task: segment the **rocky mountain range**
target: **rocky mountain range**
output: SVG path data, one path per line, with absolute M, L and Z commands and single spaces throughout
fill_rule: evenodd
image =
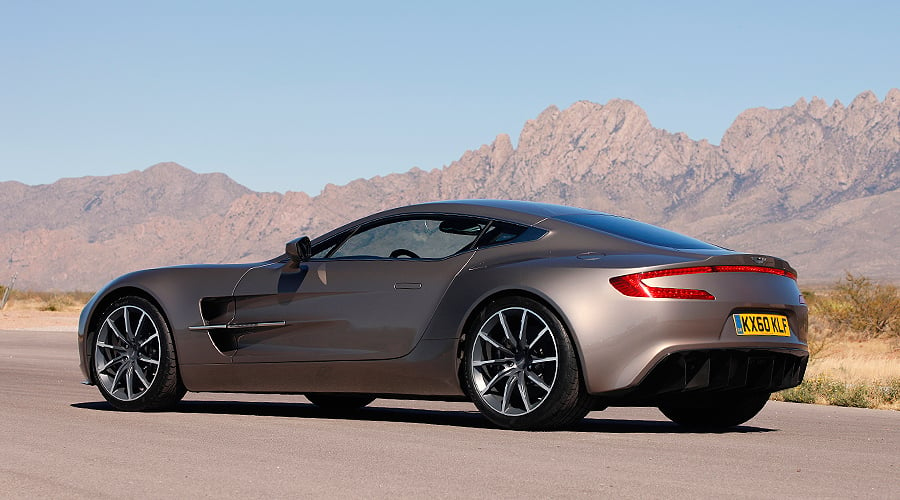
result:
M 871 92 L 863 92 L 847 106 L 815 98 L 780 109 L 754 108 L 740 114 L 717 145 L 653 127 L 642 108 L 627 100 L 613 100 L 603 105 L 584 101 L 563 110 L 551 106 L 523 126 L 516 148 L 505 133 L 441 169 L 419 170 L 354 181 L 344 186 L 328 185 L 317 197 L 300 192 L 256 193 L 221 174 L 197 174 L 174 163 L 157 164 L 145 170 L 104 177 L 66 178 L 49 185 L 29 186 L 14 181 L 0 184 L 0 284 L 18 271 L 18 288 L 91 291 L 119 274 L 140 268 L 198 262 L 216 263 L 261 260 L 280 254 L 286 241 L 302 233 L 314 236 L 359 216 L 397 205 L 443 199 L 476 198 L 522 199 L 581 206 L 644 220 L 730 248 L 785 257 L 800 271 L 801 282 L 834 281 L 847 270 L 884 281 L 899 281 L 900 209 L 900 90 L 892 89 L 882 102 Z

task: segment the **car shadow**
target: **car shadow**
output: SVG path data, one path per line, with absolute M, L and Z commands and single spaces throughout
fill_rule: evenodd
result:
M 731 434 L 776 432 L 776 429 L 765 428 L 745 425 L 722 429 L 692 428 L 680 426 L 670 421 L 606 419 L 598 418 L 586 418 L 574 427 L 566 431 L 573 432 L 610 433 L 677 434 Z
M 498 429 L 477 411 L 410 409 L 412 408 L 367 407 L 351 413 L 336 413 L 323 410 L 309 403 L 225 401 L 181 401 L 174 408 L 161 413 L 233 415 L 342 420 L 414 423 L 441 426 L 487 429 Z M 725 434 L 775 432 L 773 429 L 744 425 L 726 429 L 706 429 L 686 428 L 664 420 L 631 420 L 598 418 L 589 416 L 574 426 L 557 432 L 660 434 Z M 102 411 L 117 411 L 107 401 L 72 403 L 74 408 Z

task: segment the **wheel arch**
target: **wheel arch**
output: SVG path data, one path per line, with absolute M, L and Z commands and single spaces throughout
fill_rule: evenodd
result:
M 457 343 L 457 367 L 456 374 L 459 385 L 468 398 L 472 398 L 466 391 L 466 385 L 464 377 L 465 364 L 463 363 L 466 340 L 466 334 L 478 319 L 482 312 L 488 308 L 492 303 L 505 298 L 514 297 L 525 297 L 540 303 L 551 311 L 558 318 L 565 328 L 568 335 L 576 352 L 576 360 L 579 368 L 580 384 L 585 385 L 585 374 L 581 350 L 572 326 L 567 317 L 558 305 L 548 297 L 536 291 L 523 288 L 511 288 L 495 291 L 481 299 L 470 309 L 460 327 Z
M 146 300 L 156 307 L 162 316 L 170 333 L 172 330 L 171 324 L 165 310 L 158 299 L 146 290 L 135 286 L 126 286 L 113 289 L 107 292 L 93 305 L 87 322 L 85 331 L 86 335 L 84 352 L 86 367 L 90 367 L 93 362 L 93 351 L 90 347 L 92 340 L 98 329 L 98 323 L 102 320 L 101 315 L 109 306 L 118 300 L 127 297 L 138 297 Z M 92 370 L 88 368 L 87 373 L 92 384 L 97 384 Z M 177 346 L 173 335 L 173 346 L 177 354 Z

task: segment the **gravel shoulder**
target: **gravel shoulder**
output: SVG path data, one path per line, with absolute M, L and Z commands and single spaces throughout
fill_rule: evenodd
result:
M 80 311 L 41 311 L 26 309 L 9 308 L 0 311 L 0 330 L 37 331 L 77 332 Z

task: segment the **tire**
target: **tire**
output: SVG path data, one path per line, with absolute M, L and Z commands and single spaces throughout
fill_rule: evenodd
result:
M 719 429 L 737 426 L 747 422 L 759 413 L 768 401 L 770 393 L 764 392 L 760 393 L 737 393 L 708 396 L 702 399 L 667 404 L 658 406 L 660 410 L 667 418 L 684 427 Z
M 351 413 L 360 409 L 366 406 L 375 400 L 375 397 L 366 395 L 348 394 L 315 393 L 304 395 L 308 400 L 321 409 L 328 412 L 337 413 Z
M 184 395 L 186 391 L 178 376 L 176 355 L 172 336 L 166 321 L 159 309 L 145 298 L 129 296 L 118 299 L 107 307 L 102 314 L 91 339 L 91 376 L 105 399 L 116 409 L 130 411 L 162 410 L 174 406 Z
M 586 392 L 582 382 L 575 348 L 564 326 L 555 313 L 538 301 L 525 297 L 507 297 L 492 303 L 480 313 L 466 333 L 464 348 L 464 380 L 466 392 L 484 416 L 498 427 L 520 430 L 547 430 L 567 427 L 581 420 L 591 409 L 592 399 Z

